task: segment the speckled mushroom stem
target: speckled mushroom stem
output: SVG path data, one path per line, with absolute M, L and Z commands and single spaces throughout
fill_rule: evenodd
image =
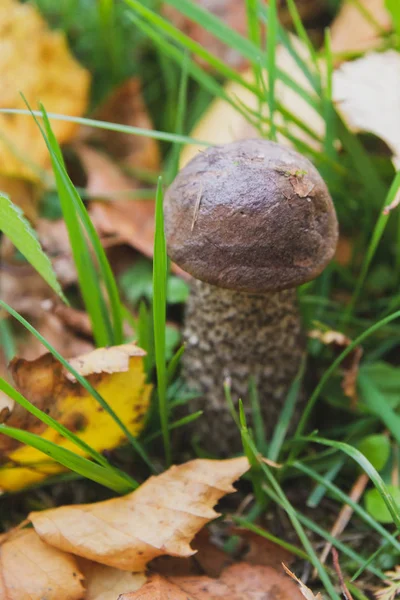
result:
M 267 434 L 271 436 L 291 384 L 298 371 L 305 349 L 295 288 L 259 295 L 223 289 L 195 279 L 187 305 L 184 334 L 186 348 L 183 358 L 184 378 L 190 387 L 199 391 L 201 396 L 190 403 L 190 411 L 204 409 L 204 414 L 196 423 L 196 434 L 199 434 L 202 447 L 221 456 L 228 455 L 241 450 L 240 434 L 229 412 L 223 389 L 224 378 L 230 377 L 232 386 L 232 397 L 235 403 L 242 398 L 250 426 L 252 416 L 248 391 L 249 377 L 254 376 L 259 396 L 261 409 Z

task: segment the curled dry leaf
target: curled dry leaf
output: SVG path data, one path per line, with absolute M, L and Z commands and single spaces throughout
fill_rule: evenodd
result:
M 246 563 L 238 563 L 225 569 L 219 578 L 215 579 L 205 576 L 174 577 L 168 578 L 157 575 L 153 575 L 141 589 L 135 592 L 122 595 L 119 600 L 167 600 L 171 598 L 175 600 L 215 600 L 219 598 L 227 600 L 300 600 L 302 596 L 297 587 L 287 576 L 271 567 L 250 565 Z
M 11 364 L 11 371 L 18 388 L 32 403 L 75 433 L 84 441 L 99 452 L 114 448 L 124 440 L 123 434 L 113 419 L 81 385 L 70 377 L 59 362 L 50 354 L 46 354 L 35 360 L 14 359 Z M 133 435 L 138 434 L 142 428 L 149 401 L 151 385 L 147 384 L 143 366 L 144 351 L 132 343 L 121 346 L 99 349 L 70 361 L 78 372 L 86 377 L 93 386 L 111 406 Z M 36 482 L 63 469 L 60 465 L 44 457 L 42 453 L 30 447 L 21 445 L 15 449 L 4 435 L 0 435 L 0 448 L 8 462 L 0 471 L 0 490 L 15 490 Z M 48 427 L 17 404 L 6 425 L 22 428 L 41 435 L 43 439 L 51 441 L 62 447 L 83 455 L 83 450 L 61 436 L 52 428 Z
M 0 599 L 7 600 L 81 600 L 84 596 L 83 577 L 78 566 L 76 558 L 44 543 L 33 529 L 28 529 L 15 532 L 5 538 L 4 542 L 0 546 Z
M 377 47 L 382 40 L 378 30 L 356 5 L 358 4 L 348 1 L 343 3 L 339 13 L 331 27 L 331 45 L 333 53 L 363 52 Z M 391 20 L 388 12 L 385 7 L 385 0 L 360 0 L 361 5 L 373 18 L 378 27 L 381 27 L 383 32 L 389 30 L 391 25 Z
M 127 592 L 132 592 L 141 588 L 145 583 L 147 579 L 145 573 L 134 573 L 113 568 L 80 558 L 78 562 L 79 567 L 85 579 L 85 595 L 84 600 L 117 600 L 120 594 Z
M 64 507 L 33 513 L 29 517 L 36 531 L 44 541 L 60 549 L 97 562 L 124 570 L 141 572 L 150 560 L 165 554 L 184 557 L 191 556 L 195 551 L 189 546 L 195 534 L 209 521 L 218 515 L 212 508 L 223 495 L 234 491 L 233 482 L 249 469 L 247 458 L 216 461 L 198 459 L 179 466 L 174 466 L 160 475 L 150 478 L 136 490 L 127 496 L 89 505 L 80 505 Z
M 47 110 L 72 116 L 81 116 L 87 107 L 89 86 L 89 74 L 72 56 L 67 46 L 65 35 L 59 31 L 51 31 L 35 7 L 28 3 L 22 4 L 16 0 L 2 0 L 0 19 L 0 72 L 2 83 L 0 94 L 0 108 L 27 108 L 20 94 L 22 91 L 32 108 L 36 109 L 40 100 Z M 40 132 L 32 117 L 21 115 L 6 115 L 0 115 L 0 162 L 2 174 L 27 178 L 35 180 L 39 178 L 37 168 L 48 168 L 50 164 L 49 154 Z M 53 126 L 54 134 L 60 143 L 64 143 L 75 135 L 77 125 L 70 122 L 54 121 Z

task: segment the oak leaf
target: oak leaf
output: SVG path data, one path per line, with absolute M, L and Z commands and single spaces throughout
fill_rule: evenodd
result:
M 51 31 L 35 7 L 29 3 L 22 4 L 16 0 L 2 0 L 0 19 L 0 73 L 2 84 L 0 92 L 0 108 L 19 108 L 26 109 L 26 105 L 20 94 L 23 93 L 32 108 L 37 108 L 38 102 L 42 102 L 48 111 L 66 114 L 70 116 L 81 116 L 87 108 L 90 76 L 88 72 L 75 61 L 68 48 L 65 35 L 59 31 Z M 39 129 L 30 116 L 1 114 L 0 119 L 0 162 L 2 174 L 37 180 L 39 171 L 50 167 L 50 158 Z M 54 133 L 60 144 L 64 143 L 74 137 L 78 125 L 70 122 L 55 121 L 52 124 Z
M 0 547 L 0 600 L 67 600 L 82 600 L 84 593 L 82 581 L 83 577 L 78 567 L 76 558 L 44 543 L 33 529 L 28 529 L 14 532 L 5 538 Z
M 220 461 L 197 459 L 179 466 L 174 466 L 162 474 L 150 478 L 136 490 L 127 496 L 93 504 L 69 506 L 31 513 L 29 517 L 36 531 L 44 541 L 64 551 L 120 569 L 141 572 L 149 561 L 158 556 L 165 555 L 188 557 L 195 553 L 190 544 L 196 533 L 217 514 L 212 508 L 223 495 L 234 491 L 233 482 L 249 469 L 247 458 L 243 457 Z
M 35 360 L 14 359 L 11 364 L 11 371 L 18 388 L 32 403 L 75 433 L 84 441 L 99 452 L 116 447 L 124 440 L 123 433 L 113 419 L 83 387 L 77 382 L 51 354 L 46 354 Z M 119 346 L 99 349 L 71 360 L 70 364 L 90 382 L 134 435 L 141 431 L 148 406 L 151 387 L 146 381 L 143 364 L 144 351 L 132 343 Z M 64 467 L 44 457 L 42 453 L 31 447 L 22 445 L 15 449 L 6 436 L 0 435 L 0 449 L 8 460 L 7 464 L 0 469 L 0 489 L 11 491 L 42 480 L 47 476 L 61 471 Z M 41 435 L 41 437 L 83 456 L 84 451 L 58 434 L 54 429 L 44 424 L 18 405 L 7 420 L 7 425 L 24 429 Z

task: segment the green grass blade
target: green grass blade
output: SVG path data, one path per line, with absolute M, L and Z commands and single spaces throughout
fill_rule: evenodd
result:
M 13 333 L 8 319 L 4 317 L 0 319 L 0 347 L 4 354 L 6 361 L 9 362 L 16 354 L 16 346 L 14 340 Z
M 275 86 L 277 77 L 276 60 L 276 46 L 278 27 L 278 22 L 276 0 L 270 0 L 268 4 L 268 20 L 267 43 L 267 61 L 268 83 L 268 101 L 270 121 L 270 139 L 276 142 L 276 129 L 274 121 L 274 117 L 276 108 L 275 101 Z
M 70 212 L 71 208 L 76 210 L 76 214 L 80 217 L 96 255 L 99 266 L 101 279 L 105 284 L 107 290 L 109 303 L 111 308 L 112 322 L 111 326 L 108 314 L 108 307 L 99 289 L 98 296 L 98 308 L 96 312 L 100 310 L 110 338 L 107 345 L 113 344 L 117 345 L 123 343 L 122 316 L 122 308 L 117 285 L 105 253 L 93 224 L 79 195 L 72 183 L 64 167 L 60 148 L 51 128 L 45 109 L 41 107 L 48 140 L 44 137 L 52 156 L 53 166 L 58 184 L 58 189 L 69 202 L 64 202 L 63 210 Z M 90 254 L 86 253 L 87 261 L 91 261 Z M 80 246 L 86 242 L 83 238 L 79 243 Z M 92 274 L 97 275 L 93 266 Z M 71 214 L 70 220 L 72 224 L 73 218 Z M 82 282 L 85 278 L 82 273 Z
M 159 414 L 163 436 L 164 448 L 166 465 L 170 467 L 171 461 L 171 445 L 168 425 L 169 413 L 167 401 L 167 374 L 165 353 L 166 347 L 165 339 L 166 319 L 166 296 L 167 274 L 167 264 L 166 243 L 164 229 L 162 177 L 160 177 L 158 183 L 156 198 L 155 227 L 153 271 L 153 312 L 154 334 L 155 357 L 157 377 L 157 393 L 159 409 Z
M 49 112 L 46 114 L 50 120 L 57 120 L 74 123 L 100 129 L 104 129 L 110 131 L 114 131 L 128 134 L 141 136 L 162 141 L 174 143 L 191 144 L 209 146 L 210 142 L 176 134 L 131 126 L 117 124 L 117 123 L 102 121 L 81 117 L 75 117 L 67 115 Z M 0 114 L 14 114 L 31 116 L 42 118 L 42 114 L 40 111 L 32 110 L 5 108 L 0 108 Z
M 305 372 L 306 358 L 304 358 L 300 366 L 299 370 L 290 387 L 280 416 L 274 430 L 273 436 L 270 443 L 267 456 L 271 461 L 277 461 L 289 427 L 298 397 Z
M 85 458 L 81 457 L 69 450 L 62 448 L 56 444 L 48 441 L 35 434 L 0 424 L 0 433 L 8 436 L 22 443 L 33 447 L 51 458 L 55 461 L 67 468 L 85 477 L 103 485 L 120 494 L 124 494 L 134 490 L 136 486 L 123 474 L 120 474 L 115 471 L 92 462 Z
M 253 44 L 251 40 L 247 39 L 236 32 L 209 11 L 205 9 L 200 5 L 189 0 L 166 0 L 166 2 L 219 39 L 228 46 L 239 52 L 252 63 L 259 64 L 265 60 L 265 54 L 261 53 L 260 48 Z M 277 78 L 283 81 L 288 87 L 294 91 L 319 112 L 321 112 L 321 103 L 300 85 L 291 78 L 291 76 L 277 68 Z
M 187 107 L 187 98 L 189 75 L 189 57 L 186 52 L 183 57 L 180 83 L 178 93 L 178 101 L 176 111 L 176 120 L 175 131 L 181 135 L 183 132 Z M 169 185 L 176 176 L 179 170 L 179 163 L 181 148 L 181 144 L 175 143 L 172 149 L 171 158 L 167 175 L 167 184 Z
M 309 560 L 316 570 L 327 592 L 332 600 L 340 600 L 339 596 L 336 592 L 334 587 L 324 567 L 319 560 L 312 545 L 307 536 L 297 516 L 296 511 L 286 496 L 276 478 L 272 473 L 270 468 L 263 461 L 259 461 L 259 465 L 266 479 L 279 499 L 301 542 Z M 259 453 L 249 435 L 242 431 L 242 435 L 246 440 L 246 446 L 253 454 L 255 460 L 259 460 Z
M 385 395 L 380 392 L 380 391 L 374 383 L 373 379 L 361 370 L 357 379 L 357 383 L 363 403 L 367 406 L 371 413 L 377 417 L 392 434 L 396 440 L 400 445 L 400 416 L 391 407 L 387 401 Z
M 340 450 L 355 461 L 364 471 L 369 477 L 379 492 L 387 507 L 398 530 L 400 530 L 400 510 L 379 474 L 364 454 L 354 447 L 346 443 L 334 440 L 330 440 L 316 436 L 311 436 L 307 438 L 307 440 Z
M 361 507 L 357 502 L 355 502 L 336 485 L 329 481 L 324 479 L 318 472 L 308 466 L 302 461 L 296 461 L 291 465 L 299 471 L 309 476 L 310 478 L 323 485 L 341 502 L 350 506 L 355 514 L 361 518 L 371 529 L 373 529 L 393 547 L 398 553 L 400 550 L 400 542 L 392 535 L 380 524 L 373 519 L 366 510 Z
M 54 271 L 50 260 L 42 249 L 35 232 L 28 221 L 24 216 L 20 208 L 13 203 L 7 195 L 0 192 L 0 229 L 11 241 L 18 250 L 23 254 L 26 259 L 35 269 L 54 291 L 61 297 L 64 302 L 68 303 L 61 288 Z
M 110 415 L 129 441 L 138 454 L 153 472 L 155 470 L 150 460 L 139 441 L 133 436 L 112 408 L 84 377 L 77 372 L 53 347 L 34 327 L 6 303 L 0 299 L 0 306 L 4 309 L 18 321 L 44 345 L 47 349 L 76 379 L 98 402 L 103 409 Z
M 252 419 L 255 442 L 263 455 L 265 454 L 268 446 L 263 416 L 262 414 L 259 395 L 255 380 L 252 375 L 249 380 L 248 391 L 249 389 L 249 396 L 251 407 Z
M 172 380 L 177 370 L 182 356 L 185 350 L 185 345 L 182 345 L 175 353 L 169 362 L 167 369 L 167 382 L 172 384 Z
M 362 342 L 390 322 L 400 317 L 400 311 L 396 311 L 396 312 L 382 319 L 374 324 L 352 341 L 333 362 L 321 378 L 318 384 L 311 395 L 304 409 L 295 434 L 296 437 L 302 434 L 308 422 L 312 410 L 323 388 L 330 377 L 348 354 L 352 352 L 355 347 L 361 345 Z M 293 461 L 295 456 L 297 456 L 300 450 L 298 449 L 293 449 L 289 457 L 289 461 Z
M 346 308 L 344 315 L 344 320 L 345 324 L 352 315 L 366 278 L 369 268 L 374 257 L 378 246 L 390 217 L 392 213 L 385 214 L 384 208 L 393 202 L 400 190 L 400 171 L 398 171 L 395 177 L 388 193 L 385 199 L 384 204 L 374 228 L 371 238 L 361 269 L 352 297 Z

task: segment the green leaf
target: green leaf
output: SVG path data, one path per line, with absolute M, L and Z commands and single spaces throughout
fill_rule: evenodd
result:
M 400 405 L 400 398 L 399 394 L 400 384 L 400 368 L 392 365 L 383 361 L 364 365 L 360 369 L 359 374 L 362 376 L 366 375 L 373 385 L 385 398 L 386 403 L 392 408 L 395 409 Z
M 358 449 L 369 461 L 377 471 L 381 471 L 389 458 L 391 449 L 389 440 L 387 436 L 380 434 L 371 435 L 364 438 L 359 442 Z
M 397 441 L 400 444 L 400 416 L 391 407 L 388 403 L 386 398 L 374 384 L 368 376 L 362 373 L 358 376 L 358 386 L 361 401 L 366 405 L 370 412 L 380 420 L 389 430 Z
M 185 281 L 178 277 L 174 276 L 170 276 L 167 283 L 167 303 L 174 304 L 183 303 L 187 300 L 189 293 L 189 286 Z
M 391 514 L 382 496 L 376 488 L 368 490 L 365 496 L 365 508 L 371 516 L 379 522 L 387 524 L 392 523 L 393 519 Z M 400 491 L 399 487 L 392 485 L 387 485 L 388 490 L 392 496 L 400 510 Z
M 56 293 L 67 303 L 67 301 L 58 282 L 50 260 L 44 252 L 38 240 L 35 232 L 23 214 L 22 210 L 12 202 L 8 196 L 0 192 L 0 229 L 11 241 Z

